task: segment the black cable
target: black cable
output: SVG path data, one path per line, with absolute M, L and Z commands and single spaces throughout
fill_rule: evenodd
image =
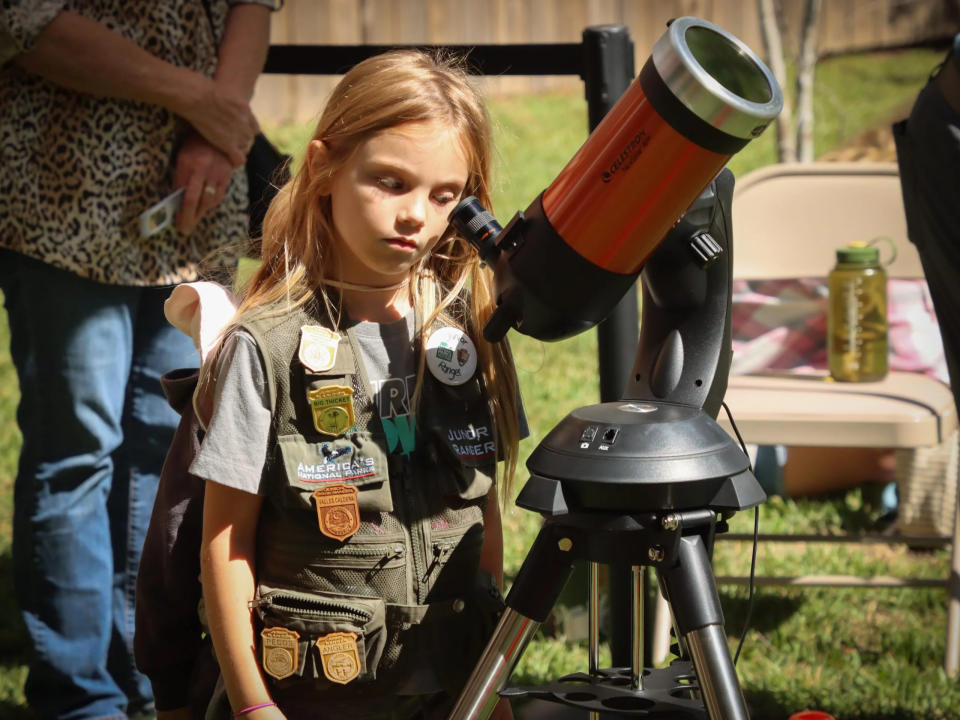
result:
M 734 667 L 737 664 L 750 624 L 754 607 L 755 593 L 755 576 L 758 547 L 759 523 L 759 504 L 754 509 L 754 533 L 748 589 L 748 601 L 743 629 L 733 659 Z M 746 445 L 738 429 L 728 406 L 724 400 L 722 405 L 743 452 L 748 457 L 748 469 L 753 472 L 752 462 L 750 463 Z
M 733 660 L 734 666 L 736 666 L 748 631 L 750 626 L 754 605 L 755 593 L 755 584 L 754 584 L 758 542 L 759 512 L 759 506 L 755 506 L 754 511 L 755 515 L 754 520 L 754 542 L 752 551 L 748 601 L 744 625 Z

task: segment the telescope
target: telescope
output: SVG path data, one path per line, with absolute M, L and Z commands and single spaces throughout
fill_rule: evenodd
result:
M 574 409 L 549 433 L 526 461 L 530 475 L 516 502 L 545 519 L 506 599 L 506 609 L 449 717 L 455 720 L 482 720 L 490 715 L 500 697 L 529 697 L 571 705 L 592 714 L 745 720 L 749 717 L 726 641 L 710 556 L 713 539 L 733 513 L 766 500 L 743 451 L 716 423 L 730 367 L 731 205 L 734 176 L 724 168 L 729 158 L 761 133 L 782 109 L 782 93 L 768 68 L 745 44 L 721 28 L 700 18 L 684 17 L 671 21 L 635 80 L 551 184 L 504 227 L 472 196 L 456 206 L 450 220 L 493 270 L 497 307 L 482 332 L 493 343 L 512 329 L 542 340 L 558 340 L 589 329 L 604 319 L 639 276 L 643 287 L 641 332 L 633 368 L 622 399 Z M 547 618 L 577 560 L 588 562 L 589 669 L 542 687 L 507 687 L 509 676 L 534 633 Z M 601 563 L 633 567 L 631 667 L 598 668 L 598 568 Z M 680 656 L 664 669 L 642 667 L 643 568 L 652 566 L 672 611 Z

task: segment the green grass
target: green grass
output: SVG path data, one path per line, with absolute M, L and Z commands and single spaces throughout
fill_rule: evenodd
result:
M 758 588 L 754 620 L 737 670 L 755 720 L 785 720 L 792 712 L 813 707 L 829 711 L 840 720 L 859 718 L 911 720 L 960 716 L 960 683 L 946 679 L 941 668 L 944 649 L 945 593 L 941 590 L 807 590 Z M 555 176 L 586 136 L 586 106 L 580 95 L 552 95 L 491 100 L 498 152 L 495 209 L 502 222 L 529 203 Z M 940 54 L 929 50 L 831 59 L 818 67 L 816 103 L 816 147 L 819 155 L 861 132 L 904 114 Z M 514 334 L 512 338 L 531 435 L 522 445 L 523 457 L 570 409 L 599 401 L 594 331 L 562 342 L 544 343 Z M 23 716 L 26 642 L 15 612 L 9 580 L 10 508 L 19 437 L 15 426 L 16 380 L 9 363 L 7 327 L 0 315 L 0 718 Z M 945 551 L 917 552 L 881 546 L 864 552 L 834 545 L 795 547 L 763 545 L 758 558 L 760 574 L 796 574 L 819 572 L 946 575 L 950 559 Z M 842 496 L 799 502 L 772 499 L 761 510 L 761 530 L 835 530 L 867 526 L 874 518 L 857 490 Z M 586 667 L 586 647 L 560 635 L 540 636 L 529 647 L 514 678 L 522 682 L 542 682 Z M 538 517 L 514 508 L 505 515 L 505 564 L 508 581 L 514 576 L 540 526 Z M 737 176 L 774 161 L 773 133 L 769 131 L 732 159 L 730 165 Z M 751 550 L 748 544 L 720 543 L 715 561 L 719 574 L 747 574 Z M 724 585 L 721 595 L 731 641 L 736 640 L 744 621 L 745 589 Z M 297 126 L 269 130 L 269 134 L 287 151 L 300 152 L 312 128 Z M 752 512 L 734 517 L 734 530 L 745 532 L 752 530 Z

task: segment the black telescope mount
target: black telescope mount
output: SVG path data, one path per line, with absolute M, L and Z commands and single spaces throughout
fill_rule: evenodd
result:
M 643 718 L 745 720 L 749 717 L 726 640 L 721 609 L 711 564 L 713 539 L 735 512 L 761 504 L 765 498 L 743 451 L 715 422 L 726 386 L 730 360 L 730 292 L 732 265 L 730 215 L 733 175 L 724 169 L 707 188 L 644 265 L 641 337 L 632 373 L 622 399 L 572 410 L 544 439 L 527 460 L 530 477 L 517 499 L 518 506 L 540 513 L 545 520 L 506 598 L 507 608 L 449 717 L 453 720 L 482 720 L 490 715 L 500 697 L 548 700 L 583 709 L 593 717 L 612 715 Z M 534 633 L 548 616 L 578 559 L 588 566 L 589 657 L 587 670 L 539 687 L 509 687 L 509 677 Z M 630 667 L 599 668 L 599 565 L 632 567 Z M 645 567 L 653 568 L 672 612 L 679 654 L 666 668 L 643 668 L 643 580 Z

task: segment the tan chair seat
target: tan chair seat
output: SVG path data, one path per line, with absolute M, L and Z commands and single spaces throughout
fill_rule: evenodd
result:
M 821 375 L 808 376 L 777 374 L 734 376 L 730 378 L 725 399 L 745 440 L 759 444 L 784 444 L 824 447 L 877 447 L 912 448 L 938 445 L 953 434 L 957 426 L 953 398 L 948 386 L 934 379 L 914 373 L 891 371 L 883 381 L 867 383 L 839 383 Z M 732 429 L 724 412 L 717 420 L 728 433 Z

